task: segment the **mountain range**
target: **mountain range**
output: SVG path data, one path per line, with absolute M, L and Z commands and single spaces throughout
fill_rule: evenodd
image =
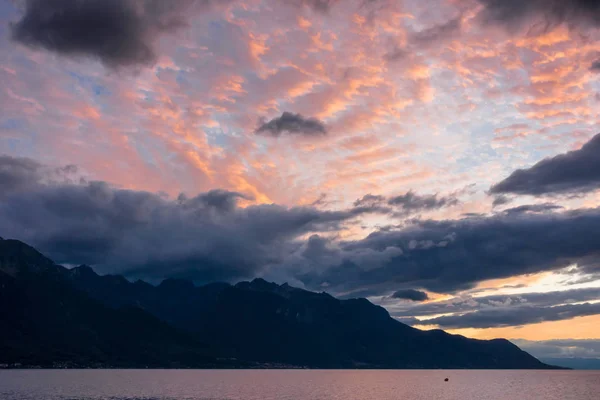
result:
M 56 264 L 29 245 L 16 240 L 0 240 L 0 326 L 0 365 L 20 367 L 177 368 L 255 368 L 278 367 L 339 368 L 443 368 L 544 369 L 551 368 L 505 339 L 476 340 L 438 330 L 422 331 L 406 325 L 392 318 L 385 309 L 364 299 L 340 300 L 326 293 L 318 293 L 256 279 L 235 284 L 217 283 L 199 286 L 184 280 L 168 279 L 155 286 L 140 280 L 132 282 L 119 275 L 99 275 L 90 267 L 84 265 L 70 269 Z

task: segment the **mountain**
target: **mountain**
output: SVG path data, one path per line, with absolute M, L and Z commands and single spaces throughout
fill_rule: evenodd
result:
M 28 245 L 14 240 L 0 240 L 0 323 L 7 328 L 1 331 L 0 363 L 20 363 L 30 365 L 52 365 L 57 361 L 80 365 L 140 366 L 165 367 L 181 366 L 210 367 L 269 366 L 278 365 L 335 368 L 550 368 L 508 341 L 501 339 L 482 341 L 449 334 L 440 330 L 422 331 L 408 326 L 390 317 L 386 310 L 363 299 L 339 300 L 326 293 L 317 293 L 258 279 L 233 285 L 217 283 L 197 287 L 189 281 L 169 279 L 156 286 L 141 281 L 131 282 L 121 276 L 98 275 L 88 265 L 67 269 L 57 265 Z
M 65 277 L 69 274 L 68 270 L 55 264 L 34 249 L 18 241 L 0 240 L 0 339 L 0 364 L 54 367 L 84 366 L 107 367 L 128 367 L 133 366 L 156 367 L 206 367 L 219 366 L 224 363 L 211 354 L 210 348 L 191 335 L 181 332 L 141 309 L 132 307 L 114 308 L 102 304 L 74 287 Z
M 596 358 L 542 358 L 543 362 L 562 367 L 571 369 L 580 370 L 600 370 L 600 359 Z

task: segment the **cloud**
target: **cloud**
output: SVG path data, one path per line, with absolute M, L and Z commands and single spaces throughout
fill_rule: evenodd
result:
M 446 41 L 452 39 L 460 34 L 462 26 L 462 17 L 457 17 L 439 25 L 436 25 L 413 34 L 410 39 L 411 45 L 415 46 L 418 48 L 426 47 L 432 44 L 438 43 L 441 41 Z
M 27 187 L 38 182 L 41 178 L 39 171 L 41 167 L 40 164 L 32 160 L 24 158 L 15 158 L 8 156 L 0 156 L 0 186 L 3 190 L 0 196 L 5 195 L 16 190 Z
M 582 316 L 596 315 L 600 313 L 600 303 L 585 303 L 581 304 L 573 304 L 550 307 L 529 307 L 509 308 L 482 310 L 460 315 L 443 316 L 426 320 L 419 323 L 422 325 L 437 325 L 444 329 L 477 328 L 484 328 L 518 326 L 551 321 L 567 320 Z
M 324 13 L 328 13 L 333 5 L 340 2 L 340 0 L 285 0 L 290 4 L 298 6 L 305 6 L 310 8 L 317 12 Z
M 410 191 L 404 194 L 387 198 L 385 196 L 368 194 L 359 199 L 354 202 L 355 208 L 371 208 L 374 212 L 377 210 L 381 213 L 386 214 L 390 213 L 396 216 L 401 217 L 424 211 L 430 211 L 453 206 L 459 203 L 458 198 L 453 195 L 438 197 L 438 194 L 428 195 L 421 195 Z
M 357 200 L 353 203 L 355 210 L 369 210 L 374 213 L 385 214 L 391 214 L 394 208 L 388 207 L 385 196 L 368 194 Z
M 289 134 L 302 135 L 310 137 L 327 135 L 327 129 L 324 123 L 315 118 L 306 118 L 301 115 L 288 112 L 284 112 L 281 116 L 268 121 L 263 121 L 255 132 L 258 134 L 263 134 L 275 137 L 281 136 L 283 134 Z
M 403 61 L 402 62 L 414 61 L 414 55 L 419 53 L 426 49 L 434 47 L 452 40 L 460 36 L 462 29 L 462 15 L 451 19 L 443 23 L 431 26 L 420 31 L 412 32 L 408 37 L 404 46 L 400 46 L 396 45 L 393 49 L 387 52 L 383 56 L 384 60 L 391 63 Z
M 433 195 L 419 195 L 411 191 L 410 191 L 403 195 L 393 197 L 388 199 L 388 204 L 396 207 L 400 207 L 402 211 L 408 213 L 416 211 L 433 210 L 456 205 L 460 202 L 458 200 L 455 196 L 438 197 L 437 193 Z
M 519 339 L 510 340 L 524 350 L 539 358 L 545 359 L 546 358 L 595 358 L 600 359 L 600 340 L 596 339 L 563 339 L 539 341 L 535 341 Z
M 452 293 L 474 287 L 480 281 L 559 269 L 576 263 L 582 275 L 597 273 L 600 253 L 600 209 L 579 209 L 581 210 L 539 213 L 500 213 L 491 216 L 473 217 L 455 220 L 416 220 L 411 224 L 394 229 L 377 231 L 360 240 L 340 242 L 337 246 L 339 264 L 330 264 L 328 259 L 318 263 L 309 271 L 302 271 L 298 278 L 310 287 L 318 287 L 325 283 L 332 291 L 348 293 L 367 290 L 373 295 L 390 293 L 400 288 L 421 287 L 434 292 Z M 382 262 L 380 258 L 375 269 L 366 256 L 358 263 L 345 256 L 361 252 L 374 258 L 390 249 L 398 249 L 403 252 Z
M 594 61 L 591 66 L 590 69 L 592 72 L 600 72 L 600 59 L 595 61 Z
M 394 62 L 404 60 L 411 54 L 411 52 L 405 48 L 395 47 L 395 48 L 388 52 L 383 55 L 383 59 L 388 62 Z
M 512 202 L 512 200 L 510 197 L 503 195 L 499 195 L 501 196 L 496 196 L 493 201 L 493 206 L 494 208 Z
M 300 7 L 306 7 L 318 13 L 325 14 L 329 14 L 333 6 L 340 4 L 348 4 L 352 2 L 349 0 L 283 0 L 283 2 L 293 6 Z M 362 0 L 351 5 L 357 5 L 359 9 L 369 4 L 381 2 L 381 0 Z
M 564 23 L 571 28 L 580 28 L 600 26 L 600 0 L 531 0 L 527 1 L 513 0 L 478 0 L 484 7 L 480 17 L 484 23 L 500 23 L 505 25 L 510 29 L 516 29 L 526 27 L 534 31 L 544 32 Z
M 46 179 L 40 170 L 54 171 L 31 160 L 2 157 L 0 191 L 3 195 L 0 205 L 0 225 L 3 237 L 20 239 L 35 246 L 59 263 L 96 265 L 101 273 L 122 273 L 126 276 L 157 280 L 169 277 L 185 277 L 201 282 L 224 280 L 230 281 L 258 276 L 269 264 L 281 262 L 303 244 L 302 237 L 312 232 L 339 231 L 345 223 L 365 212 L 361 210 L 324 211 L 311 207 L 285 207 L 273 204 L 239 207 L 236 200 L 250 198 L 240 193 L 221 190 L 214 190 L 191 197 L 182 195 L 173 200 L 154 193 L 116 188 L 104 182 L 71 182 Z M 20 189 L 6 193 L 6 187 Z
M 512 294 L 482 296 L 478 297 L 468 296 L 462 296 L 448 300 L 408 306 L 404 304 L 398 307 L 395 307 L 391 314 L 396 317 L 419 317 L 443 314 L 461 314 L 481 310 L 502 310 L 506 309 L 515 310 L 521 307 L 549 307 L 557 305 L 590 301 L 600 300 L 600 288 L 585 288 L 579 289 L 545 292 L 539 292 Z
M 378 195 L 367 194 L 360 199 L 358 199 L 354 202 L 354 206 L 356 207 L 369 206 L 378 205 L 384 202 L 386 199 L 384 196 Z
M 218 211 L 223 212 L 233 212 L 237 206 L 238 199 L 253 200 L 253 198 L 240 193 L 227 191 L 220 189 L 215 189 L 198 195 L 192 199 L 189 199 L 186 195 L 182 194 L 177 198 L 178 202 L 187 206 L 193 206 L 201 205 L 205 207 L 213 208 Z
M 11 26 L 12 39 L 30 47 L 45 49 L 66 56 L 82 56 L 98 59 L 108 66 L 113 67 L 153 65 L 157 58 L 154 46 L 155 41 L 160 35 L 173 32 L 186 26 L 186 16 L 196 10 L 203 10 L 218 2 L 209 0 L 195 1 L 189 0 L 166 1 L 156 0 L 26 0 L 24 13 L 21 19 Z
M 31 159 L 26 158 L 14 157 L 4 155 L 0 155 L 0 188 L 3 188 L 0 192 L 0 199 L 14 192 L 29 189 L 43 182 L 69 182 L 79 179 L 77 176 L 77 167 L 73 165 L 69 165 L 59 168 L 49 168 Z
M 360 216 L 371 213 L 382 213 L 390 199 L 367 195 L 352 208 L 336 211 L 321 210 L 314 207 L 285 207 L 274 204 L 238 206 L 238 200 L 251 198 L 234 191 L 214 190 L 191 197 L 181 196 L 173 200 L 155 193 L 115 188 L 108 183 L 82 180 L 72 168 L 51 168 L 30 160 L 1 157 L 2 179 L 0 209 L 0 236 L 19 239 L 32 244 L 58 262 L 72 264 L 85 263 L 95 265 L 101 272 L 122 273 L 130 277 L 158 280 L 167 277 L 185 277 L 201 282 L 220 280 L 230 281 L 264 276 L 301 283 L 312 289 L 328 288 L 332 293 L 348 295 L 359 292 L 386 295 L 402 289 L 422 288 L 436 292 L 453 292 L 475 286 L 479 281 L 556 269 L 577 263 L 577 278 L 599 273 L 600 239 L 600 209 L 562 211 L 505 213 L 454 220 L 412 220 L 403 225 L 375 232 L 360 240 L 339 240 L 338 234 Z
M 393 293 L 391 297 L 397 299 L 401 299 L 413 301 L 418 302 L 424 301 L 430 299 L 426 292 L 421 291 L 412 289 L 403 289 L 397 291 Z
M 600 187 L 600 159 L 598 155 L 600 151 L 600 134 L 595 136 L 580 149 L 543 160 L 529 168 L 516 170 L 510 176 L 490 188 L 491 194 L 509 194 L 532 195 L 536 196 L 552 194 L 574 194 L 594 191 Z
M 508 213 L 540 213 L 562 209 L 563 207 L 555 204 L 549 203 L 545 203 L 543 204 L 525 205 L 512 208 L 504 210 L 503 212 Z

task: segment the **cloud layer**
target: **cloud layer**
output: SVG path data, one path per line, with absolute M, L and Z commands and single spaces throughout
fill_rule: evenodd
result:
M 515 310 L 507 309 L 498 309 L 482 310 L 462 315 L 443 316 L 418 322 L 423 325 L 437 325 L 444 329 L 471 328 L 485 328 L 498 327 L 519 326 L 550 321 L 568 320 L 578 317 L 600 314 L 600 303 L 585 303 L 583 304 L 577 304 L 563 305 L 551 307 L 522 307 Z
M 404 225 L 382 229 L 358 240 L 340 240 L 335 237 L 356 222 L 358 217 L 394 213 L 380 203 L 392 207 L 398 204 L 411 210 L 444 206 L 448 201 L 438 197 L 419 196 L 412 193 L 388 198 L 366 194 L 353 207 L 337 211 L 322 210 L 312 206 L 285 207 L 273 204 L 240 206 L 238 201 L 253 202 L 252 196 L 225 190 L 214 190 L 191 197 L 181 195 L 173 200 L 161 194 L 116 188 L 104 182 L 86 180 L 74 166 L 51 168 L 29 159 L 4 156 L 0 158 L 0 222 L 3 237 L 20 239 L 32 244 L 60 263 L 93 265 L 102 273 L 122 273 L 129 277 L 155 281 L 169 277 L 188 278 L 200 283 L 216 281 L 234 281 L 261 276 L 280 281 L 289 281 L 316 290 L 327 290 L 346 297 L 386 295 L 390 299 L 424 302 L 430 297 L 421 288 L 436 292 L 454 293 L 486 280 L 560 269 L 575 264 L 574 277 L 594 277 L 600 273 L 600 209 L 567 211 L 550 204 L 523 206 L 493 215 L 450 220 L 413 220 Z M 457 301 L 427 303 L 391 313 L 411 323 L 441 326 L 445 328 L 482 328 L 511 326 L 600 314 L 599 304 L 581 303 L 600 299 L 599 289 L 580 289 L 569 291 L 489 296 Z M 452 313 L 424 321 L 412 317 Z
M 543 160 L 529 168 L 517 170 L 505 179 L 493 186 L 489 191 L 494 194 L 524 194 L 531 195 L 574 194 L 593 191 L 600 188 L 600 159 L 598 155 L 600 151 L 600 134 L 595 136 L 580 149 Z
M 153 193 L 119 189 L 102 182 L 46 182 L 42 174 L 35 172 L 42 167 L 32 161 L 2 157 L 0 167 L 2 179 L 0 210 L 0 224 L 4 237 L 17 238 L 37 246 L 57 262 L 78 264 L 83 263 L 98 265 L 102 272 L 115 272 L 154 280 L 169 277 L 186 277 L 202 283 L 218 280 L 233 280 L 257 276 L 270 264 L 280 261 L 298 245 L 294 243 L 300 236 L 309 232 L 324 232 L 340 229 L 340 225 L 359 214 L 353 211 L 339 212 L 320 211 L 310 207 L 296 207 L 290 208 L 274 205 L 263 205 L 240 208 L 236 201 L 247 196 L 234 192 L 215 190 L 192 197 L 180 196 L 174 201 Z
M 448 328 L 457 328 L 472 327 L 485 328 L 532 324 L 545 321 L 566 320 L 579 316 L 597 314 L 597 309 L 581 303 L 600 301 L 600 288 L 584 288 L 580 289 L 543 292 L 480 296 L 465 295 L 448 300 L 433 302 L 412 306 L 396 306 L 391 310 L 392 315 L 406 321 L 409 318 L 412 325 L 438 325 Z M 429 318 L 441 314 L 445 315 L 433 319 Z
M 174 201 L 149 192 L 117 189 L 106 183 L 73 179 L 61 172 L 60 179 L 48 179 L 36 170 L 57 172 L 65 169 L 51 169 L 27 160 L 3 157 L 0 169 L 5 183 L 0 210 L 2 236 L 21 239 L 38 246 L 59 262 L 99 264 L 112 271 L 153 278 L 172 276 L 188 276 L 198 281 L 233 280 L 266 274 L 301 282 L 312 289 L 326 287 L 337 293 L 364 291 L 381 294 L 419 287 L 439 292 L 451 292 L 472 287 L 479 281 L 561 268 L 576 262 L 581 272 L 598 273 L 596 258 L 600 255 L 600 213 L 598 209 L 537 213 L 503 213 L 492 216 L 438 221 L 414 221 L 406 226 L 378 231 L 361 240 L 341 241 L 315 235 L 307 241 L 302 240 L 303 235 L 337 233 L 353 218 L 380 211 L 359 205 L 342 211 L 325 211 L 312 207 L 284 207 L 276 205 L 251 205 L 242 209 L 237 203 L 237 199 L 250 199 L 245 195 L 234 192 L 215 190 L 192 197 L 180 196 Z
M 479 296 L 466 295 L 448 300 L 434 302 L 408 307 L 395 309 L 393 315 L 400 317 L 423 316 L 427 316 L 453 313 L 464 314 L 475 311 L 489 309 L 498 309 L 515 310 L 520 307 L 550 307 L 556 305 L 571 303 L 579 303 L 589 301 L 600 300 L 600 288 L 585 288 L 578 289 L 544 292 L 540 292 Z
M 328 249 L 326 261 L 330 263 L 332 251 L 336 254 L 339 265 L 327 268 L 317 268 L 303 277 L 306 283 L 313 287 L 324 284 L 338 291 L 369 290 L 372 295 L 398 290 L 399 284 L 408 288 L 421 287 L 436 292 L 453 292 L 470 288 L 480 281 L 551 270 L 559 269 L 575 263 L 583 270 L 592 273 L 598 269 L 597 258 L 600 254 L 600 228 L 595 228 L 600 221 L 600 209 L 584 209 L 583 210 L 545 213 L 504 213 L 492 216 L 473 217 L 455 220 L 417 221 L 408 226 L 376 232 L 361 240 L 340 243 L 335 249 Z M 402 252 L 374 268 L 367 263 L 358 265 L 345 259 L 345 252 L 368 252 L 385 253 L 395 249 Z M 313 254 L 313 263 L 320 258 Z
M 568 339 L 539 341 L 521 340 L 517 339 L 512 341 L 520 347 L 529 352 L 536 357 L 541 358 L 571 358 L 600 359 L 600 340 L 594 339 L 584 340 Z

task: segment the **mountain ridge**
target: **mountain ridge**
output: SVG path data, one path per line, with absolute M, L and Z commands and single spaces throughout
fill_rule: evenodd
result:
M 449 334 L 441 330 L 421 331 L 393 319 L 385 309 L 364 299 L 340 300 L 324 292 L 318 293 L 265 281 L 261 278 L 235 284 L 215 283 L 199 286 L 181 279 L 168 279 L 155 286 L 142 281 L 131 282 L 119 275 L 99 275 L 91 267 L 84 265 L 70 269 L 57 265 L 27 244 L 12 240 L 1 240 L 0 245 L 0 272 L 3 284 L 11 287 L 22 301 L 21 307 L 41 308 L 36 290 L 61 299 L 61 307 L 50 308 L 49 315 L 36 317 L 51 325 L 52 318 L 67 321 L 62 333 L 70 338 L 76 332 L 91 330 L 96 333 L 97 343 L 88 337 L 89 346 L 100 349 L 106 366 L 115 356 L 104 344 L 111 341 L 119 343 L 118 331 L 134 345 L 137 337 L 146 342 L 137 349 L 147 356 L 141 358 L 133 351 L 125 357 L 117 357 L 121 366 L 139 366 L 142 361 L 153 366 L 206 367 L 244 367 L 277 365 L 322 368 L 554 368 L 544 364 L 505 339 L 482 341 Z M 26 312 L 12 322 L 21 324 L 31 347 L 40 334 L 39 321 L 29 320 Z M 123 325 L 123 313 L 138 313 L 139 326 Z M 100 326 L 86 316 L 86 307 L 103 316 L 106 326 Z M 73 351 L 72 358 L 93 359 L 83 345 Z M 37 354 L 26 355 L 33 361 L 51 358 L 40 349 Z M 150 359 L 146 353 L 155 346 L 165 351 Z M 0 317 L 10 323 L 11 312 L 6 310 L 6 298 Z M 80 320 L 73 320 L 63 316 L 65 307 Z M 17 347 L 18 335 L 13 335 L 11 343 Z M 14 361 L 20 356 L 18 351 L 12 351 Z M 56 346 L 67 346 L 56 337 Z M 68 302 L 81 303 L 80 309 Z M 163 332 L 158 337 L 153 332 Z

